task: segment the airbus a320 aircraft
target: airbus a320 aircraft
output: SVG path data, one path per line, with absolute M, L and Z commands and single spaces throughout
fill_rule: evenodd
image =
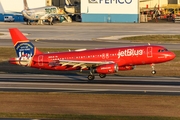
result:
M 91 72 L 88 76 L 88 80 L 94 80 L 95 76 L 96 75 L 93 74 L 98 73 L 101 78 L 105 78 L 106 74 L 110 74 L 115 73 L 122 70 L 130 70 L 134 69 L 135 65 L 140 65 L 151 64 L 152 66 L 152 74 L 156 74 L 156 72 L 154 68 L 154 64 L 166 62 L 174 59 L 175 58 L 175 54 L 162 46 L 151 45 L 137 46 L 119 47 L 115 48 L 97 49 L 90 50 L 72 51 L 65 52 L 49 53 L 44 53 L 38 50 L 17 28 L 12 28 L 10 29 L 9 29 L 16 52 L 18 57 L 16 58 L 11 58 L 9 61 L 10 63 L 25 66 L 41 69 L 52 70 L 64 71 L 75 70 L 88 70 Z
M 53 19 L 56 15 L 60 14 L 59 11 L 60 11 L 58 7 L 54 6 L 49 6 L 36 8 L 30 9 L 29 8 L 26 0 L 23 0 L 24 4 L 24 10 L 22 12 L 23 17 L 24 15 L 25 20 L 27 23 L 27 25 L 31 24 L 30 20 L 38 21 L 38 23 L 42 24 L 42 20 L 48 20 L 50 25 L 54 24 L 52 23 Z
M 24 4 L 24 10 L 22 12 L 23 17 L 24 15 L 24 19 L 27 23 L 27 25 L 29 25 L 32 23 L 29 21 L 38 21 L 38 24 L 42 24 L 43 19 L 48 21 L 50 25 L 53 25 L 53 20 L 54 18 L 58 19 L 62 15 L 67 22 L 72 22 L 72 20 L 70 16 L 75 16 L 77 19 L 76 18 L 77 22 L 79 17 L 80 19 L 80 9 L 79 5 L 72 5 L 70 1 L 71 0 L 65 0 L 65 3 L 64 10 L 62 8 L 60 9 L 59 7 L 53 6 L 38 7 L 38 8 L 29 9 L 27 2 L 27 0 L 23 0 Z M 65 13 L 64 11 L 65 10 Z

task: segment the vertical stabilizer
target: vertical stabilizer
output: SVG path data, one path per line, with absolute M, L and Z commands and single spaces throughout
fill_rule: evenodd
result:
M 24 10 L 28 10 L 29 8 L 27 2 L 27 0 L 23 0 L 24 4 Z
M 3 7 L 1 3 L 1 0 L 0 2 L 0 13 L 4 13 L 3 14 L 5 13 Z
M 41 53 L 28 39 L 16 28 L 10 28 L 9 30 L 12 40 L 14 46 L 18 57 L 21 58 L 19 57 L 23 57 L 25 56 L 29 58 L 33 57 L 34 55 L 41 54 Z

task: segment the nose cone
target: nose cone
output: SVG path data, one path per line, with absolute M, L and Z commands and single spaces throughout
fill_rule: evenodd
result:
M 167 54 L 166 57 L 168 60 L 172 60 L 176 57 L 175 53 L 171 52 Z
M 170 56 L 172 60 L 176 57 L 175 53 L 172 52 L 170 55 Z

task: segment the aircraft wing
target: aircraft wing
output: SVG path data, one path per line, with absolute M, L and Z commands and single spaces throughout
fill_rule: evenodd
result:
M 74 67 L 78 67 L 78 66 L 82 68 L 80 69 L 89 68 L 87 67 L 97 66 L 101 65 L 106 64 L 114 63 L 114 61 L 84 61 L 70 60 L 61 60 L 59 61 L 53 61 L 49 63 L 51 66 L 56 66 L 58 64 L 59 65 L 60 63 L 63 67 L 64 66 L 70 65 Z

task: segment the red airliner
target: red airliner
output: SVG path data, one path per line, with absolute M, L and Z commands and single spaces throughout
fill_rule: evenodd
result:
M 44 53 L 38 50 L 17 28 L 12 28 L 10 29 L 9 29 L 16 52 L 18 57 L 16 58 L 11 58 L 9 61 L 10 63 L 25 66 L 41 69 L 52 70 L 62 71 L 77 70 L 88 70 L 91 72 L 88 76 L 88 80 L 94 80 L 95 77 L 94 74 L 97 73 L 99 74 L 100 78 L 105 78 L 106 74 L 110 74 L 115 73 L 119 71 L 126 70 L 131 70 L 135 68 L 135 65 L 143 65 L 150 64 L 152 67 L 152 74 L 156 74 L 156 71 L 154 69 L 154 64 L 166 62 L 174 59 L 176 55 L 172 52 L 167 50 L 165 47 L 161 46 L 152 45 L 136 46 L 121 47 L 113 48 L 98 49 L 88 50 L 83 49 L 65 52 L 48 53 Z

